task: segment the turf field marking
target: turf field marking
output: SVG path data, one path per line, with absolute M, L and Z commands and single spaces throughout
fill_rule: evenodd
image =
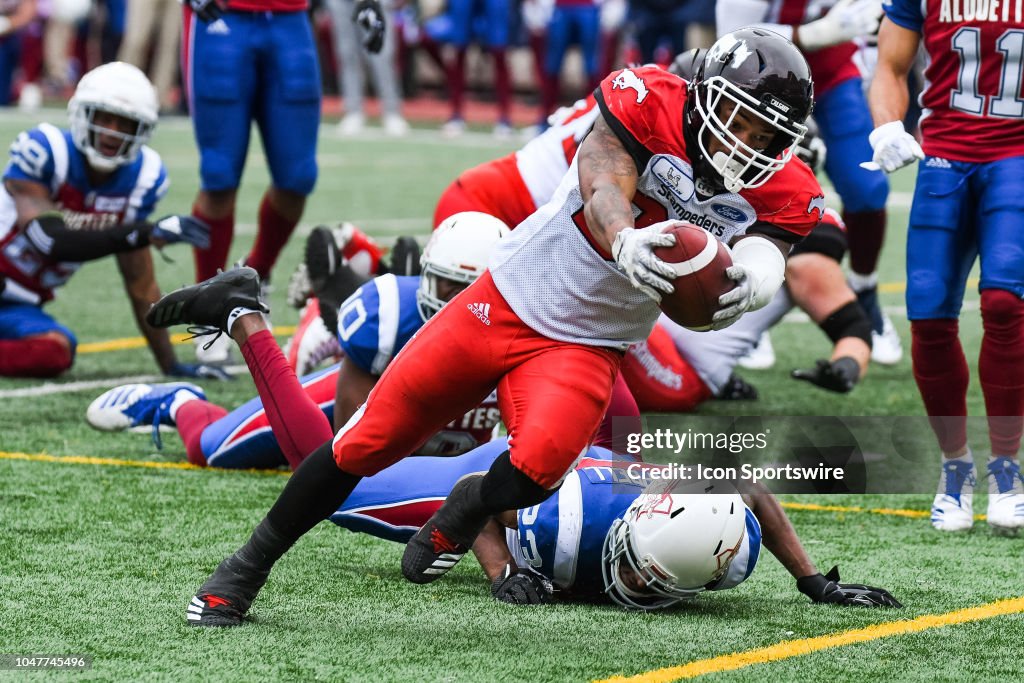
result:
M 202 467 L 185 462 L 162 462 L 106 458 L 90 456 L 58 456 L 41 453 L 33 454 L 17 452 L 10 452 L 0 451 L 0 460 L 10 460 L 67 464 L 155 469 L 230 472 L 241 472 L 262 475 L 290 476 L 291 472 L 278 470 L 211 468 Z
M 146 383 L 164 381 L 172 378 L 162 375 L 147 374 L 143 375 L 126 376 L 93 380 L 87 380 L 75 382 L 55 383 L 48 382 L 41 385 L 14 389 L 0 390 L 0 399 L 33 397 L 75 392 L 100 388 L 112 387 L 132 383 Z M 225 371 L 232 375 L 242 374 L 248 371 L 247 366 L 243 365 L 224 366 Z
M 815 637 L 781 642 L 771 646 L 695 661 L 682 665 L 654 670 L 633 676 L 618 676 L 600 680 L 595 683 L 667 683 L 678 680 L 689 679 L 708 674 L 726 672 L 757 665 L 806 655 L 823 650 L 871 641 L 894 636 L 916 633 L 942 627 L 985 620 L 1024 612 L 1024 596 L 996 601 L 948 613 L 924 615 L 913 619 L 884 622 L 865 627 Z
M 79 344 L 76 353 L 81 354 L 100 353 L 105 352 L 126 350 L 146 347 L 148 342 L 142 337 L 127 337 Z M 192 340 L 192 335 L 183 333 L 170 334 L 171 344 L 180 345 Z M 276 326 L 273 330 L 274 335 L 293 335 L 297 326 Z

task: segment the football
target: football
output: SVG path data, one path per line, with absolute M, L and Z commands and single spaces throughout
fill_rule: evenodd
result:
M 724 272 L 733 263 L 727 246 L 702 228 L 689 224 L 679 223 L 664 230 L 676 235 L 676 242 L 674 246 L 657 248 L 653 251 L 657 257 L 671 265 L 676 272 L 676 276 L 672 281 L 674 292 L 663 296 L 660 307 L 672 320 L 685 327 L 702 332 L 711 328 L 713 314 L 718 310 L 718 298 L 736 284 Z

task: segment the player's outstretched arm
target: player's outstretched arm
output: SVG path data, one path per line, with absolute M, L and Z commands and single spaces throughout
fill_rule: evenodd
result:
M 342 360 L 338 373 L 335 404 L 333 416 L 334 423 L 333 427 L 335 434 L 344 426 L 360 406 L 365 402 L 379 377 L 370 373 L 359 367 L 349 358 L 345 356 Z
M 881 24 L 878 40 L 878 58 L 869 92 L 869 105 L 875 127 L 869 137 L 874 152 L 872 162 L 887 174 L 924 157 L 923 153 L 915 138 L 904 130 L 903 122 L 909 103 L 907 77 L 915 60 L 921 36 L 917 32 L 901 27 L 887 18 Z
M 757 492 L 743 496 L 746 503 L 757 518 L 761 526 L 763 544 L 783 565 L 797 581 L 797 588 L 814 602 L 852 606 L 891 607 L 903 607 L 886 589 L 858 584 L 839 583 L 838 567 L 833 567 L 827 575 L 822 575 L 808 556 L 784 510 L 775 496 L 761 485 L 756 485 Z
M 733 324 L 747 311 L 760 309 L 770 302 L 784 282 L 786 262 L 790 249 L 790 244 L 763 234 L 746 234 L 734 239 L 731 245 L 733 265 L 726 269 L 726 275 L 736 283 L 735 287 L 719 297 L 719 309 L 713 316 L 713 329 L 722 329 Z

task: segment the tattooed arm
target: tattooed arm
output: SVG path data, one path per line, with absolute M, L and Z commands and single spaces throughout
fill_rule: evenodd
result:
M 609 251 L 617 233 L 623 229 L 635 227 L 631 201 L 637 189 L 638 175 L 635 162 L 603 118 L 598 117 L 592 130 L 580 146 L 578 162 L 580 186 L 584 205 L 584 217 L 594 239 L 601 247 Z

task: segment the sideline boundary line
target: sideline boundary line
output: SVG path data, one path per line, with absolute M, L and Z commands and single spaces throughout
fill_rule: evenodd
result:
M 829 649 L 960 624 L 975 622 L 1003 616 L 1024 613 L 1024 596 L 1004 599 L 946 613 L 922 615 L 913 619 L 877 623 L 870 626 L 813 637 L 780 642 L 766 647 L 732 653 L 702 660 L 696 660 L 682 665 L 658 669 L 632 676 L 617 676 L 599 680 L 594 683 L 661 683 L 694 678 L 708 674 L 732 671 L 756 665 L 798 657 Z

